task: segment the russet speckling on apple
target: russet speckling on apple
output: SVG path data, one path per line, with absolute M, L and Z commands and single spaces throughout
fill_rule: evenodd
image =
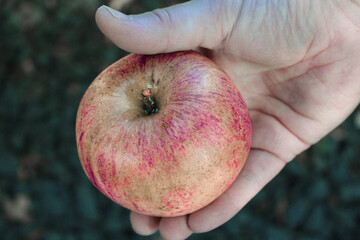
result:
M 251 125 L 247 108 L 238 90 L 227 74 L 223 71 L 211 60 L 194 51 L 185 51 L 165 54 L 149 55 L 131 54 L 114 63 L 100 74 L 92 83 L 81 100 L 76 119 L 76 138 L 79 157 L 85 173 L 96 188 L 113 201 L 129 209 L 146 215 L 171 217 L 189 214 L 209 204 L 228 188 L 236 178 L 243 167 L 250 149 L 251 135 Z

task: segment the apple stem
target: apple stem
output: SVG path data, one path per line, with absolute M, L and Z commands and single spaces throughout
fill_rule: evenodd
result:
M 141 91 L 143 103 L 144 105 L 144 110 L 147 115 L 152 115 L 158 112 L 158 109 L 156 105 L 154 100 L 151 99 L 152 92 L 150 88 Z

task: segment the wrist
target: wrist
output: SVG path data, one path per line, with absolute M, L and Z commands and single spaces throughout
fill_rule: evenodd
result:
M 337 9 L 354 24 L 358 27 L 360 28 L 360 0 L 333 0 L 334 3 Z

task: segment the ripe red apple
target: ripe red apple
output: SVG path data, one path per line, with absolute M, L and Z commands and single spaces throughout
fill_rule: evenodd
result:
M 76 123 L 76 140 L 81 163 L 89 179 L 105 195 L 117 203 L 131 210 L 144 214 L 156 216 L 178 216 L 193 212 L 207 205 L 215 199 L 231 185 L 243 167 L 249 152 L 251 137 L 251 126 L 247 109 L 239 91 L 227 75 L 211 60 L 193 51 L 153 55 L 142 55 L 132 54 L 119 60 L 101 73 L 92 83 L 86 92 L 79 106 Z

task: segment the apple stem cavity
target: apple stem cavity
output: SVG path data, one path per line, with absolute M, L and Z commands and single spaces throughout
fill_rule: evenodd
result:
M 156 105 L 154 100 L 152 99 L 151 98 L 152 92 L 150 88 L 143 90 L 141 92 L 143 103 L 144 112 L 148 115 L 152 115 L 158 112 L 158 109 Z

